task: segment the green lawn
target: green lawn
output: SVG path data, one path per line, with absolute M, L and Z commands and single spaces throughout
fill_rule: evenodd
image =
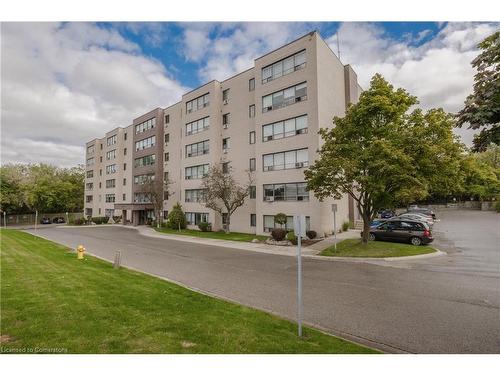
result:
M 361 245 L 361 239 L 347 239 L 337 243 L 337 249 L 335 250 L 334 246 L 329 247 L 321 252 L 320 255 L 327 256 L 350 257 L 372 257 L 376 258 L 408 256 L 424 254 L 435 252 L 435 249 L 429 246 L 416 246 L 408 244 L 400 243 L 376 241 L 369 241 L 367 246 Z
M 181 231 L 176 230 L 168 228 L 153 228 L 157 231 L 161 233 L 191 236 L 203 238 L 210 238 L 235 241 L 250 242 L 256 238 L 261 241 L 266 240 L 267 236 L 258 235 L 243 233 L 233 232 L 227 233 L 215 231 L 213 232 L 203 232 L 198 230 L 186 229 L 181 229 Z
M 111 264 L 89 256 L 84 260 L 77 260 L 75 254 L 65 247 L 20 231 L 1 229 L 1 352 L 31 348 L 63 348 L 69 353 L 372 353 L 372 350 L 306 327 L 303 340 L 296 337 L 296 324 L 263 312 L 200 294 L 151 276 L 125 269 L 114 270 Z

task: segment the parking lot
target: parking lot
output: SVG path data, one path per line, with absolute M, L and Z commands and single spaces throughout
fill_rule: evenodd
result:
M 448 211 L 437 213 L 440 220 L 434 227 L 436 240 L 433 245 L 449 254 L 427 259 L 401 260 L 376 264 L 308 259 L 304 259 L 304 321 L 332 333 L 392 352 L 437 353 L 500 353 L 500 240 L 499 215 L 492 212 L 470 211 Z M 166 239 L 146 237 L 133 230 L 117 227 L 73 228 L 40 228 L 37 234 L 74 248 L 82 242 L 90 252 L 113 261 L 116 250 L 121 249 L 123 265 L 176 281 L 192 288 L 277 314 L 293 320 L 296 316 L 296 261 L 292 257 L 266 254 L 208 245 L 200 245 Z

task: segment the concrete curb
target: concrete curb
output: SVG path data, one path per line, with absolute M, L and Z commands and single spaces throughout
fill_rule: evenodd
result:
M 337 257 L 331 256 L 309 255 L 303 255 L 304 258 L 309 258 L 318 260 L 335 261 L 343 262 L 364 263 L 374 263 L 383 264 L 383 262 L 392 262 L 401 261 L 416 260 L 436 257 L 440 256 L 447 255 L 447 253 L 438 249 L 435 249 L 436 251 L 432 253 L 416 255 L 411 256 L 393 257 L 378 258 L 374 257 Z

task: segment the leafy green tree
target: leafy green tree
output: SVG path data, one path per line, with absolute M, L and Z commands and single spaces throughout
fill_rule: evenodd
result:
M 377 74 L 371 80 L 370 88 L 362 93 L 357 104 L 350 105 L 344 117 L 335 117 L 333 121 L 334 127 L 320 130 L 324 143 L 319 152 L 319 157 L 305 173 L 309 191 L 311 189 L 320 200 L 330 196 L 338 199 L 344 194 L 349 194 L 357 204 L 358 211 L 364 222 L 363 243 L 367 244 L 370 222 L 381 208 L 407 204 L 426 197 L 432 189 L 440 189 L 444 191 L 457 183 L 460 177 L 460 157 L 463 147 L 452 134 L 454 118 L 440 109 L 434 109 L 425 113 L 417 108 L 410 112 L 410 108 L 418 103 L 417 98 L 408 94 L 403 88 L 395 89 L 382 76 Z
M 472 65 L 477 71 L 474 80 L 473 93 L 467 97 L 464 108 L 458 114 L 458 120 L 457 124 L 460 128 L 465 124 L 469 123 L 469 128 L 474 129 L 483 128 L 479 134 L 475 136 L 473 150 L 477 152 L 483 151 L 491 142 L 499 144 L 500 140 L 500 31 L 498 31 L 479 43 L 478 47 L 482 52 L 472 61 Z
M 180 231 L 181 229 L 185 229 L 187 225 L 185 214 L 182 209 L 181 203 L 177 202 L 172 209 L 168 216 L 168 225 L 173 229 L 177 229 Z
M 274 222 L 278 224 L 282 227 L 286 224 L 287 220 L 287 218 L 286 214 L 282 213 L 279 213 L 274 216 Z

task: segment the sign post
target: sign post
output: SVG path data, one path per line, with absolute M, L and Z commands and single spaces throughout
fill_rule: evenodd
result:
M 305 235 L 306 224 L 305 219 L 305 215 L 294 215 L 294 231 L 297 238 L 297 265 L 298 263 L 297 271 L 297 310 L 298 332 L 298 336 L 302 338 L 302 270 L 301 247 L 301 238 L 306 236 Z
M 38 212 L 36 209 L 35 214 L 35 227 L 34 225 L 35 233 L 37 229 L 38 217 Z
M 337 204 L 332 204 L 332 210 L 334 217 L 334 231 L 333 229 L 334 234 L 334 238 L 335 242 L 334 241 L 334 246 L 335 252 L 337 249 L 336 245 L 337 243 L 337 235 L 336 237 L 337 229 L 336 220 Z
M 3 214 L 4 218 L 4 229 L 6 229 L 7 225 L 6 217 L 6 213 L 4 210 Z

